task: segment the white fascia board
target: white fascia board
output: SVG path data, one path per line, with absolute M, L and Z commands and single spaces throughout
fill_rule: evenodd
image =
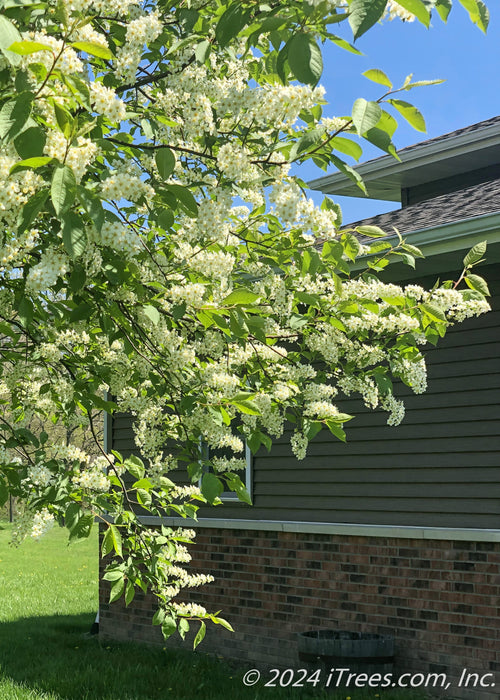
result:
M 418 168 L 432 166 L 434 163 L 497 146 L 500 144 L 500 124 L 493 124 L 485 128 L 455 136 L 441 139 L 436 142 L 431 142 L 401 150 L 398 154 L 402 160 L 398 161 L 388 155 L 365 162 L 355 167 L 367 186 L 372 182 L 390 177 L 397 178 L 404 172 Z M 312 180 L 306 184 L 313 189 L 332 194 L 364 197 L 358 187 L 347 177 L 343 173 L 338 172 Z M 345 190 L 352 190 L 353 186 L 359 194 L 353 195 L 348 194 Z

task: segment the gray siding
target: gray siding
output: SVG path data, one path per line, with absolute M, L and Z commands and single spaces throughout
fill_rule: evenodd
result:
M 487 279 L 493 294 L 492 312 L 477 319 L 470 319 L 451 331 L 438 347 L 427 350 L 429 377 L 427 394 L 416 396 L 405 386 L 398 387 L 399 396 L 405 399 L 406 417 L 399 427 L 386 426 L 386 413 L 366 409 L 357 399 L 345 399 L 338 404 L 342 411 L 356 413 L 356 418 L 346 425 L 348 440 L 345 445 L 325 432 L 320 433 L 309 446 L 307 458 L 300 462 L 295 459 L 288 444 L 289 433 L 274 444 L 271 454 L 262 449 L 253 459 L 253 508 L 238 503 L 204 510 L 199 514 L 205 517 L 300 521 L 499 529 L 500 525 L 500 361 L 499 357 L 500 325 L 500 267 L 489 265 L 480 271 Z M 115 449 L 126 452 L 131 448 L 130 427 L 125 417 L 113 421 L 113 442 Z

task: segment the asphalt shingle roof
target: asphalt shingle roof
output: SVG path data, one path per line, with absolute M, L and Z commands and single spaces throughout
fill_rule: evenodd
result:
M 433 198 L 396 210 L 378 215 L 348 224 L 349 226 L 368 225 L 378 226 L 389 234 L 395 226 L 402 234 L 422 229 L 431 228 L 446 223 L 450 223 L 500 211 L 500 179 L 495 179 L 464 188 L 450 193 L 439 195 Z

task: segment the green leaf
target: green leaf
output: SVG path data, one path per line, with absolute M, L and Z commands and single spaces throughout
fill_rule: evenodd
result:
M 26 328 L 30 325 L 34 315 L 34 308 L 32 303 L 29 298 L 23 297 L 20 302 L 17 310 L 18 312 L 19 319 L 22 325 Z
M 331 162 L 342 172 L 353 181 L 357 184 L 358 187 L 362 190 L 365 195 L 367 195 L 366 187 L 361 176 L 357 171 L 342 160 L 332 154 L 330 157 Z
M 463 264 L 465 268 L 467 268 L 481 261 L 483 257 L 486 252 L 487 246 L 487 241 L 482 241 L 474 246 L 468 253 L 463 260 Z
M 252 506 L 251 498 L 245 485 L 241 480 L 239 476 L 235 474 L 232 474 L 227 477 L 228 488 L 235 493 L 236 493 L 240 501 L 244 502 Z
M 209 40 L 205 39 L 199 43 L 196 47 L 195 52 L 195 58 L 200 64 L 204 64 L 209 54 L 211 49 L 211 45 Z
M 387 0 L 352 0 L 349 9 L 349 16 L 348 20 L 352 30 L 355 40 L 363 34 L 375 24 L 383 16 L 387 4 Z
M 205 636 L 206 630 L 206 626 L 205 624 L 202 620 L 200 623 L 200 628 L 194 640 L 193 647 L 194 650 L 203 640 Z
M 250 13 L 237 3 L 229 5 L 228 9 L 223 13 L 219 20 L 215 29 L 215 37 L 218 43 L 222 47 L 227 46 L 233 38 L 237 37 L 246 24 Z
M 289 155 L 289 160 L 293 161 L 297 156 L 315 146 L 325 137 L 325 130 L 323 126 L 319 128 L 308 130 L 298 141 L 296 141 L 293 145 Z
M 66 165 L 58 165 L 54 170 L 51 186 L 51 198 L 56 215 L 60 216 L 69 210 L 75 199 L 76 193 L 76 180 L 72 169 Z
M 229 403 L 237 408 L 241 413 L 249 415 L 260 415 L 260 410 L 257 405 L 253 401 L 230 399 Z
M 105 221 L 104 210 L 100 199 L 92 192 L 86 189 L 82 186 L 78 186 L 77 190 L 78 198 L 85 209 L 96 229 L 100 231 Z
M 71 44 L 72 48 L 82 51 L 90 55 L 107 60 L 111 60 L 113 57 L 113 55 L 109 48 L 105 47 L 100 44 L 88 41 L 78 41 Z
M 145 470 L 144 464 L 140 458 L 134 455 L 132 455 L 124 461 L 124 465 L 130 474 L 137 479 L 143 478 Z
M 43 51 L 47 51 L 52 52 L 53 48 L 49 45 L 38 42 L 26 40 L 13 42 L 7 49 L 22 56 L 31 54 L 36 52 Z
M 342 244 L 344 248 L 345 253 L 353 262 L 360 253 L 361 249 L 361 245 L 358 239 L 352 233 L 347 233 L 342 236 Z
M 190 627 L 188 620 L 184 618 L 180 618 L 179 620 L 179 624 L 178 628 L 179 634 L 184 641 L 186 635 L 189 631 Z
M 287 57 L 290 68 L 295 78 L 304 83 L 314 86 L 319 82 L 323 71 L 323 63 L 321 51 L 314 38 L 311 34 L 299 32 L 288 41 L 288 52 Z
M 111 524 L 108 531 L 110 533 L 112 545 L 114 550 L 119 557 L 123 557 L 122 546 L 122 537 L 120 532 L 118 528 L 113 524 Z
M 386 232 L 384 232 L 381 228 L 377 226 L 367 225 L 363 225 L 355 228 L 356 232 L 362 235 L 372 238 L 378 238 L 387 236 Z
M 220 479 L 210 472 L 205 472 L 202 477 L 201 488 L 202 493 L 207 499 L 212 505 L 216 499 L 220 497 L 223 492 L 223 485 Z
M 416 107 L 409 103 L 401 100 L 393 99 L 389 99 L 388 101 L 405 119 L 414 129 L 422 132 L 426 132 L 426 126 L 424 118 L 420 111 Z
M 63 223 L 62 230 L 63 243 L 66 251 L 71 259 L 75 259 L 84 253 L 88 244 L 85 226 L 80 216 L 73 212 L 67 212 L 62 219 Z
M 125 603 L 127 607 L 133 600 L 135 596 L 135 587 L 131 580 L 129 579 L 126 584 L 125 593 Z
M 28 169 L 37 169 L 46 165 L 54 160 L 54 158 L 49 156 L 38 156 L 19 161 L 14 164 L 10 169 L 9 174 Z
M 424 255 L 419 248 L 410 244 L 405 243 L 401 245 L 402 250 L 403 250 L 409 253 L 413 256 L 417 258 L 422 258 L 426 257 Z
M 74 126 L 74 120 L 71 114 L 65 109 L 55 101 L 53 101 L 53 105 L 57 124 L 60 130 L 66 138 L 66 139 L 70 139 Z
M 165 147 L 160 149 L 156 151 L 155 158 L 156 164 L 160 175 L 164 180 L 168 179 L 174 170 L 176 162 L 175 156 L 170 149 Z
M 188 188 L 181 185 L 174 184 L 176 185 L 169 184 L 165 188 L 175 196 L 179 203 L 187 214 L 191 216 L 196 217 L 198 213 L 198 205 L 192 193 Z
M 363 98 L 359 98 L 354 103 L 352 111 L 352 119 L 357 131 L 359 135 L 362 135 L 375 126 L 379 121 L 382 115 L 382 108 L 375 102 L 369 102 Z
M 9 497 L 9 489 L 7 483 L 2 479 L 0 479 L 0 508 L 4 506 L 4 505 L 7 501 Z
M 11 139 L 21 132 L 29 118 L 31 113 L 33 93 L 25 92 L 20 94 L 17 98 L 10 100 L 4 104 L 0 112 L 0 138 L 6 138 Z
M 162 633 L 165 639 L 168 639 L 171 635 L 175 633 L 177 629 L 177 623 L 174 618 L 170 616 L 166 616 L 164 620 L 161 625 Z
M 481 277 L 477 275 L 473 274 L 468 274 L 465 278 L 466 283 L 470 288 L 479 292 L 485 296 L 490 296 L 490 292 L 487 284 L 485 280 Z
M 391 90 L 393 86 L 390 80 L 386 74 L 382 70 L 378 69 L 370 69 L 362 73 L 362 75 L 373 82 L 383 85 L 387 87 Z
M 450 12 L 452 8 L 452 4 L 451 0 L 436 0 L 435 4 L 435 8 L 441 18 L 443 22 L 446 22 Z
M 252 305 L 258 301 L 262 296 L 245 288 L 240 288 L 235 290 L 222 300 L 222 304 L 225 306 L 239 306 L 237 305 L 245 306 Z
M 11 45 L 16 42 L 22 42 L 22 37 L 17 29 L 4 15 L 0 15 L 0 50 L 11 65 L 18 66 L 21 62 L 21 56 L 14 52 L 8 50 Z
M 219 624 L 223 627 L 227 629 L 229 631 L 234 632 L 234 630 L 230 623 L 224 619 L 216 616 L 211 615 L 210 618 L 214 623 L 215 624 Z
M 26 202 L 20 213 L 18 220 L 18 234 L 20 234 L 30 227 L 36 217 L 43 208 L 46 201 L 49 195 L 49 189 L 40 190 Z
M 123 576 L 123 572 L 121 572 L 121 578 L 113 582 L 112 582 L 109 600 L 109 603 L 115 602 L 117 600 L 121 597 L 124 591 L 125 586 L 125 582 Z
M 160 314 L 158 310 L 158 309 L 151 305 L 144 305 L 143 310 L 146 315 L 154 324 L 154 325 L 158 325 L 158 324 L 160 320 Z
M 426 6 L 422 0 L 398 0 L 398 4 L 409 12 L 413 14 L 419 21 L 427 27 L 429 27 L 430 23 L 430 13 Z
M 472 22 L 478 26 L 486 34 L 489 22 L 489 10 L 482 0 L 458 0 L 467 11 Z
M 447 323 L 447 320 L 445 314 L 442 309 L 438 306 L 434 304 L 430 303 L 423 303 L 418 306 L 426 315 L 434 321 L 439 322 L 443 322 Z
M 113 539 L 111 531 L 111 527 L 109 527 L 104 534 L 101 546 L 101 557 L 103 558 L 109 554 L 113 549 Z
M 65 524 L 67 528 L 71 531 L 75 526 L 83 513 L 81 509 L 81 504 L 76 502 L 71 502 L 67 507 L 65 513 Z
M 330 139 L 329 143 L 332 148 L 345 154 L 350 156 L 358 161 L 362 155 L 363 151 L 361 146 L 356 142 L 344 137 L 337 136 Z
M 42 156 L 44 150 L 46 139 L 45 133 L 41 127 L 37 126 L 33 126 L 26 129 L 19 134 L 14 140 L 14 145 L 20 157 L 25 160 Z
M 77 539 L 86 538 L 90 535 L 92 528 L 94 520 L 94 516 L 91 514 L 83 514 L 77 521 L 74 526 L 70 530 L 70 541 Z

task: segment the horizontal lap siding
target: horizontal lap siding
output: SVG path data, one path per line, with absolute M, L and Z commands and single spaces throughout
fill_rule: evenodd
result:
M 486 266 L 480 271 L 487 279 L 493 294 L 492 312 L 480 318 L 468 320 L 452 329 L 436 348 L 426 348 L 428 363 L 428 391 L 416 397 L 406 386 L 398 386 L 398 395 L 405 400 L 406 417 L 399 427 L 386 426 L 386 413 L 366 409 L 357 398 L 339 400 L 339 409 L 357 416 L 346 425 L 348 440 L 345 445 L 323 431 L 310 444 L 306 459 L 298 462 L 291 452 L 288 432 L 274 444 L 271 453 L 261 450 L 253 460 L 253 507 L 237 504 L 202 510 L 199 515 L 206 517 L 447 527 L 500 528 L 500 358 L 500 285 L 497 266 Z M 113 447 L 126 455 L 134 448 L 129 419 L 120 415 L 113 422 Z
M 387 426 L 385 412 L 367 410 L 358 399 L 350 398 L 338 402 L 341 411 L 354 413 L 356 417 L 346 425 L 347 443 L 341 443 L 324 431 L 310 444 L 306 459 L 298 462 L 289 447 L 289 432 L 273 446 L 271 453 L 261 450 L 253 461 L 253 509 L 238 505 L 203 512 L 204 516 L 304 521 L 441 527 L 500 528 L 500 358 L 500 285 L 498 279 L 498 266 L 486 266 L 478 272 L 486 277 L 494 297 L 491 303 L 493 311 L 481 317 L 468 320 L 452 329 L 436 348 L 426 347 L 428 366 L 428 391 L 416 397 L 408 387 L 399 385 L 396 392 L 405 402 L 407 416 L 399 427 Z

